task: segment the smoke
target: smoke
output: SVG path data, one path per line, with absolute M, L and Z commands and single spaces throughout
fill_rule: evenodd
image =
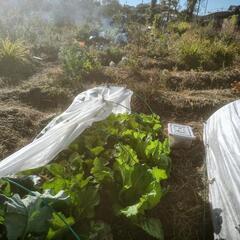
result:
M 74 24 L 84 24 L 88 22 L 92 22 L 100 17 L 100 1 L 88 0 L 41 0 L 0 0 L 0 19 L 2 20 L 6 17 L 12 16 L 16 17 L 17 15 L 19 18 L 25 19 L 29 18 L 30 21 L 33 17 L 37 17 L 42 20 L 51 22 L 56 23 L 62 23 L 66 22 Z
M 0 0 L 0 37 L 9 37 L 12 39 L 22 38 L 24 39 L 28 38 L 29 42 L 34 38 L 37 42 L 41 41 L 41 35 L 42 39 L 46 39 L 53 35 L 53 31 L 50 34 L 45 31 L 45 27 L 54 26 L 67 26 L 68 30 L 70 30 L 69 26 L 81 27 L 87 24 L 91 28 L 98 32 L 98 36 L 112 41 L 118 34 L 123 32 L 123 27 L 121 23 L 116 24 L 113 20 L 113 15 L 122 7 L 115 2 L 113 5 L 107 5 L 106 2 L 102 2 L 98 0 Z

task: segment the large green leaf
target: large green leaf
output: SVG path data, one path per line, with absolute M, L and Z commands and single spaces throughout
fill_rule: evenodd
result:
M 61 177 L 65 175 L 64 165 L 59 164 L 55 163 L 52 164 L 47 166 L 48 171 L 54 176 L 57 177 Z
M 50 228 L 48 232 L 47 239 L 48 240 L 57 240 L 62 239 L 64 233 L 68 231 L 69 231 L 68 226 L 64 223 L 62 219 L 70 226 L 74 224 L 75 222 L 73 218 L 74 217 L 70 217 L 66 218 L 63 213 L 53 213 L 52 218 L 50 222 Z
M 47 232 L 49 227 L 49 222 L 51 218 L 52 214 L 52 208 L 47 204 L 57 201 L 62 200 L 66 200 L 67 198 L 63 191 L 60 192 L 56 195 L 51 195 L 50 191 L 46 190 L 43 194 L 36 192 L 34 196 L 28 195 L 22 200 L 19 195 L 15 194 L 12 198 L 6 198 L 5 204 L 6 206 L 5 219 L 5 223 L 7 230 L 7 236 L 9 240 L 16 240 L 20 238 L 24 239 L 27 234 L 36 234 L 44 236 Z
M 99 203 L 100 201 L 99 190 L 98 186 L 90 185 L 88 185 L 81 189 L 75 192 L 75 191 L 71 193 L 71 197 L 73 205 L 76 207 L 75 211 L 76 211 L 78 219 L 90 218 L 94 217 L 95 213 L 95 208 Z
M 170 166 L 169 151 L 169 146 L 168 141 L 164 141 L 162 144 L 160 141 L 156 140 L 150 140 L 146 146 L 145 150 L 145 154 L 148 159 L 151 159 L 154 165 L 162 168 L 166 170 L 169 170 Z
M 137 165 L 133 167 L 132 168 L 132 169 L 129 182 L 123 186 L 122 190 L 120 193 L 120 197 L 122 201 L 128 205 L 133 203 L 135 202 L 146 192 L 149 185 L 153 180 L 152 175 L 148 170 L 147 166 L 143 165 Z
M 115 158 L 116 156 L 116 160 L 120 165 L 127 164 L 130 166 L 132 166 L 139 162 L 139 160 L 135 151 L 128 145 L 125 145 L 120 143 L 115 146 L 116 151 Z
M 164 237 L 162 225 L 159 219 L 153 218 L 146 218 L 142 217 L 144 218 L 139 218 L 141 219 L 137 221 L 136 224 L 138 226 L 141 228 L 150 235 L 159 240 L 164 240 Z
M 101 182 L 112 181 L 113 179 L 113 174 L 111 168 L 108 167 L 104 165 L 104 161 L 103 160 L 99 158 L 95 158 L 94 162 L 93 163 L 94 166 L 93 167 L 91 170 L 91 172 L 97 181 L 97 182 Z
M 70 180 L 62 178 L 63 177 L 57 177 L 53 179 L 44 183 L 43 185 L 43 189 L 50 189 L 55 193 L 56 193 L 62 190 L 63 189 L 68 189 L 70 185 Z
M 166 171 L 166 170 L 155 167 L 151 170 L 153 176 L 154 176 L 157 181 L 160 182 L 162 180 L 166 180 L 168 177 Z
M 135 204 L 128 206 L 120 210 L 120 213 L 128 218 L 135 217 L 140 214 L 144 214 L 144 211 L 150 209 L 154 208 L 160 201 L 161 198 L 163 194 L 160 185 L 156 182 L 152 182 L 149 186 L 145 194 L 144 194 L 139 198 Z
M 120 205 L 125 207 L 119 209 L 117 212 L 129 218 L 144 213 L 145 210 L 150 209 L 156 206 L 159 202 L 162 196 L 162 190 L 160 185 L 156 178 L 148 168 L 146 165 L 136 165 L 130 168 L 129 172 L 127 172 L 129 180 L 125 181 L 125 185 L 123 185 L 121 190 L 119 194 Z

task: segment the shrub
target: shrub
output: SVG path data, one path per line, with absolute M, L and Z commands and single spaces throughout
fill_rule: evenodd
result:
M 177 56 L 179 64 L 180 65 L 184 65 L 185 68 L 190 69 L 192 68 L 195 69 L 200 67 L 203 58 L 204 52 L 203 48 L 208 44 L 206 40 L 205 41 L 201 41 L 201 40 L 194 37 L 190 38 L 188 38 L 180 40 L 180 41 L 177 45 Z
M 22 41 L 18 40 L 14 42 L 8 39 L 5 39 L 0 42 L 0 71 L 3 76 L 15 76 L 16 74 L 25 75 L 29 74 L 32 70 L 31 65 L 29 59 L 29 54 L 28 50 L 24 45 Z
M 181 21 L 182 22 L 178 22 L 170 24 L 169 28 L 176 33 L 180 34 L 181 35 L 185 33 L 187 31 L 191 29 L 191 24 L 187 22 Z
M 41 28 L 31 29 L 32 33 L 32 35 L 36 37 L 31 40 L 31 36 L 29 36 L 28 41 L 28 42 L 32 43 L 32 49 L 34 53 L 38 56 L 42 56 L 42 55 L 46 58 L 51 61 L 56 61 L 58 58 L 58 54 L 61 47 L 72 42 L 73 42 L 74 36 L 75 38 L 77 28 L 72 27 L 62 27 L 60 28 L 48 23 L 44 24 Z M 25 40 L 25 38 L 27 37 L 23 36 Z
M 27 45 L 33 55 L 41 57 L 45 59 L 53 61 L 57 60 L 60 47 L 74 41 L 72 40 L 76 37 L 78 28 L 77 26 L 72 26 L 58 27 L 54 25 L 51 21 L 44 20 L 37 16 L 33 15 L 33 16 L 27 18 L 21 17 L 16 21 L 14 21 L 14 17 L 2 20 L 2 25 L 0 22 L 0 35 L 4 38 L 8 38 L 12 40 L 23 39 L 25 44 Z M 11 25 L 11 28 L 6 27 Z
M 78 29 L 76 36 L 76 39 L 80 41 L 88 41 L 91 34 L 91 31 L 94 29 L 90 29 L 92 28 L 88 25 L 86 24 L 82 26 Z
M 235 46 L 232 44 L 228 45 L 222 41 L 214 41 L 209 47 L 209 48 L 205 50 L 209 52 L 206 53 L 206 55 L 209 55 L 209 62 L 208 59 L 205 63 L 204 62 L 205 66 L 203 65 L 205 69 L 218 69 L 222 67 L 226 67 L 231 65 L 232 64 L 234 60 L 236 55 Z
M 138 76 L 140 77 L 142 72 L 140 59 L 138 57 L 134 56 L 130 56 L 122 65 L 126 67 L 128 69 L 129 69 L 132 75 Z
M 98 59 L 102 65 L 107 66 L 108 66 L 111 61 L 116 62 L 114 63 L 119 63 L 123 56 L 123 51 L 122 51 L 118 48 L 114 47 L 110 47 L 103 51 L 99 51 L 97 54 Z
M 208 39 L 213 40 L 218 36 L 219 36 L 219 31 L 216 27 L 214 21 L 210 21 L 206 26 L 202 26 L 198 24 L 194 24 L 193 27 L 192 32 L 193 30 L 193 34 L 198 34 L 200 38 L 204 38 Z
M 236 41 L 236 34 L 237 36 L 235 29 L 236 31 L 237 22 L 236 22 L 237 20 L 234 15 L 232 18 L 224 20 L 220 34 L 220 37 L 223 41 L 227 43 L 231 43 L 235 41 Z
M 80 81 L 87 77 L 89 74 L 99 69 L 100 64 L 99 64 L 94 56 L 85 48 L 80 46 L 79 44 L 75 43 L 76 44 L 69 45 L 62 48 L 61 48 L 59 56 L 66 77 L 71 80 L 75 80 Z
M 149 42 L 146 47 L 147 51 L 147 55 L 150 57 L 164 57 L 168 55 L 169 51 L 168 46 L 168 41 L 169 43 L 167 36 L 159 32 L 157 38 Z

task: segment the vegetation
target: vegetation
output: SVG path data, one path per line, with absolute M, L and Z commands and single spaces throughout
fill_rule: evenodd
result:
M 72 81 L 80 81 L 87 77 L 88 75 L 99 68 L 99 64 L 92 54 L 90 53 L 83 47 L 76 43 L 74 44 L 63 47 L 60 51 L 60 59 L 66 78 Z
M 122 50 L 117 47 L 108 47 L 102 51 L 98 51 L 97 56 L 98 59 L 101 64 L 101 65 L 105 66 L 109 66 L 109 63 L 112 61 L 117 64 L 118 63 L 119 63 L 124 55 L 124 54 L 123 50 Z
M 176 47 L 177 51 L 177 56 L 180 67 L 181 65 L 187 69 L 196 69 L 201 68 L 205 70 L 214 70 L 229 66 L 233 63 L 235 57 L 236 51 L 235 46 L 231 44 L 228 45 L 220 40 L 215 40 L 211 41 L 207 39 L 203 38 L 202 39 L 197 36 L 192 36 L 186 35 L 178 42 Z
M 52 209 L 45 205 L 40 211 L 41 202 L 45 199 L 58 200 L 65 200 L 62 190 L 69 196 L 69 200 L 56 209 L 74 227 L 82 239 L 118 239 L 135 237 L 139 234 L 144 234 L 144 231 L 156 239 L 163 239 L 163 232 L 160 220 L 151 216 L 149 211 L 158 205 L 168 190 L 161 183 L 169 177 L 170 165 L 168 141 L 164 137 L 162 133 L 162 126 L 157 115 L 134 114 L 130 115 L 112 115 L 106 120 L 95 124 L 87 130 L 63 152 L 58 156 L 55 162 L 43 168 L 32 171 L 40 176 L 44 176 L 45 181 L 37 189 L 47 192 L 50 188 L 56 196 L 45 194 L 34 197 L 26 196 L 21 200 L 19 196 L 15 195 L 5 203 L 9 207 L 11 202 L 16 202 L 16 211 L 15 215 L 8 216 L 10 209 L 7 207 L 2 216 L 6 227 L 8 238 L 12 240 L 16 240 L 20 237 L 26 239 L 32 239 L 47 235 L 47 239 L 66 239 L 69 234 L 68 229 L 63 229 L 61 224 L 57 225 L 58 220 L 56 215 L 52 215 Z M 25 205 L 31 216 L 25 229 L 23 223 L 18 219 L 26 216 L 19 216 L 19 208 L 17 204 L 22 201 Z M 29 198 L 33 204 L 36 200 L 36 207 L 28 207 Z M 46 219 L 52 219 L 51 224 L 43 225 Z M 127 232 L 132 228 L 140 228 L 135 232 Z M 42 215 L 36 215 L 39 210 Z M 9 223 L 14 221 L 14 226 Z M 17 233 L 14 229 L 18 229 Z
M 181 35 L 190 30 L 191 28 L 191 24 L 189 22 L 181 21 L 180 22 L 176 22 L 169 25 L 169 28 L 173 31 L 179 34 L 180 35 Z
M 93 0 L 41 0 L 37 1 L 25 0 L 2 1 L 0 11 L 0 86 L 8 92 L 0 98 L 1 103 L 9 98 L 17 101 L 16 111 L 6 106 L 14 117 L 5 119 L 5 113 L 1 113 L 4 123 L 9 122 L 13 140 L 6 144 L 5 138 L 8 134 L 3 135 L 4 146 L 4 154 L 9 154 L 18 146 L 18 137 L 24 135 L 28 141 L 50 117 L 50 109 L 59 113 L 59 107 L 65 108 L 74 96 L 83 90 L 97 84 L 123 84 L 130 88 L 145 100 L 160 114 L 166 114 L 165 121 L 174 120 L 187 121 L 188 115 L 195 124 L 195 114 L 204 112 L 204 107 L 213 111 L 213 105 L 218 107 L 222 105 L 221 101 L 205 97 L 213 91 L 214 97 L 221 99 L 221 94 L 230 102 L 235 98 L 230 94 L 240 92 L 239 77 L 240 36 L 239 31 L 239 15 L 233 15 L 220 21 L 197 16 L 201 1 L 195 0 L 187 0 L 185 10 L 179 8 L 179 0 L 149 1 L 149 5 L 143 4 L 135 7 L 123 6 L 116 0 L 97 1 Z M 200 239 L 199 224 L 192 224 L 190 214 L 202 221 L 200 205 L 205 205 L 200 199 L 201 193 L 194 194 L 194 200 L 187 202 L 186 206 L 181 205 L 187 196 L 180 195 L 183 189 L 199 189 L 202 178 L 192 187 L 184 183 L 188 170 L 194 167 L 200 169 L 200 164 L 192 161 L 185 161 L 185 154 L 175 154 L 174 158 L 181 158 L 181 165 L 187 168 L 174 169 L 175 179 L 168 181 L 170 170 L 169 147 L 163 133 L 163 128 L 157 115 L 132 114 L 128 115 L 110 116 L 107 120 L 95 124 L 85 132 L 50 164 L 43 168 L 21 174 L 16 180 L 33 190 L 33 195 L 21 191 L 5 181 L 0 180 L 0 239 L 45 239 L 52 240 L 71 239 L 69 229 L 61 220 L 62 219 L 77 232 L 81 239 L 117 240 L 156 239 L 163 239 L 163 228 L 174 239 Z M 168 214 L 181 212 L 184 207 L 187 211 L 180 216 L 169 216 L 170 224 L 155 209 L 164 206 L 164 197 L 168 192 L 168 184 L 172 184 L 174 200 L 167 205 Z M 25 182 L 27 175 L 36 174 L 42 181 L 36 186 Z M 24 112 L 24 121 L 18 121 L 20 116 L 19 110 L 23 104 L 26 109 L 29 104 L 33 113 L 29 115 Z M 133 105 L 142 112 L 146 110 L 139 101 L 133 98 Z M 30 128 L 26 130 L 14 123 L 14 119 Z M 8 83 L 18 83 L 15 90 L 8 89 Z M 198 235 L 191 233 L 190 222 Z M 193 173 L 187 182 L 196 180 Z M 44 114 L 48 115 L 43 123 L 41 118 Z M 189 202 L 196 204 L 189 210 Z M 181 186 L 176 190 L 175 183 Z M 179 109 L 183 109 L 182 116 Z
M 13 76 L 17 74 L 21 75 L 25 75 L 29 73 L 29 71 L 31 71 L 29 59 L 29 54 L 28 50 L 24 45 L 22 41 L 18 40 L 14 42 L 9 40 L 10 39 L 5 39 L 1 41 L 0 46 L 0 71 L 3 76 Z

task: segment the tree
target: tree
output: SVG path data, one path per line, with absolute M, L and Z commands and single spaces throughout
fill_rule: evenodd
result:
M 198 1 L 199 0 L 188 0 L 187 3 L 187 15 L 188 19 L 192 19 L 194 11 L 195 11 Z
M 164 18 L 167 23 L 172 17 L 176 16 L 177 12 L 178 4 L 179 4 L 179 0 L 161 0 L 160 2 L 161 14 Z
M 150 22 L 153 22 L 154 17 L 156 13 L 156 10 L 157 0 L 151 0 L 150 11 Z
M 157 1 L 158 0 L 151 0 L 151 7 L 152 9 L 156 7 Z

